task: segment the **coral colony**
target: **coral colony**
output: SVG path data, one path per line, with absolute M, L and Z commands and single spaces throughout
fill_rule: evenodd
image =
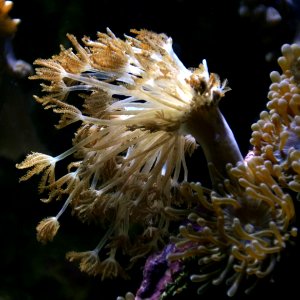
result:
M 218 107 L 219 101 L 229 89 L 226 80 L 222 82 L 216 74 L 209 73 L 205 59 L 198 68 L 187 69 L 173 52 L 171 37 L 145 30 L 134 30 L 123 39 L 116 37 L 108 28 L 106 33 L 98 33 L 96 41 L 85 36 L 80 43 L 73 35 L 67 35 L 73 47 L 66 50 L 62 45 L 60 53 L 49 59 L 35 60 L 36 72 L 29 78 L 44 81 L 41 85 L 44 95 L 34 97 L 46 109 L 51 109 L 61 117 L 56 128 L 62 128 L 76 122 L 79 127 L 73 139 L 73 147 L 56 156 L 34 152 L 29 154 L 16 168 L 29 170 L 20 180 L 27 180 L 37 174 L 42 174 L 38 192 L 45 194 L 43 202 L 62 201 L 61 208 L 56 215 L 45 218 L 37 225 L 37 239 L 43 243 L 53 240 L 60 226 L 60 217 L 68 208 L 83 222 L 95 222 L 101 225 L 104 232 L 95 248 L 82 252 L 71 251 L 66 254 L 67 259 L 78 263 L 80 270 L 92 275 L 99 275 L 102 279 L 120 276 L 127 277 L 131 266 L 147 256 L 142 284 L 135 294 L 130 293 L 117 299 L 162 299 L 180 292 L 186 281 L 198 286 L 198 294 L 210 286 L 225 284 L 228 296 L 235 295 L 241 282 L 246 283 L 246 292 L 250 291 L 257 280 L 269 276 L 286 245 L 297 236 L 297 229 L 292 225 L 295 218 L 294 195 L 300 191 L 300 152 L 297 148 L 300 132 L 300 45 L 282 45 L 282 56 L 278 60 L 282 73 L 272 72 L 267 110 L 261 113 L 258 122 L 252 125 L 251 150 L 244 159 L 231 131 Z M 202 148 L 208 163 L 212 188 L 206 188 L 197 183 L 189 182 L 186 155 L 192 155 L 198 145 Z M 58 179 L 55 168 L 67 157 L 72 158 L 65 174 Z

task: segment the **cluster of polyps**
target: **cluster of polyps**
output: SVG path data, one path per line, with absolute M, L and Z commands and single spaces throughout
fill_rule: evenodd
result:
M 285 138 L 286 134 L 276 131 L 271 151 L 266 144 L 265 134 L 254 134 L 252 141 L 255 146 L 253 154 L 244 161 L 230 129 L 218 108 L 218 102 L 228 89 L 215 74 L 209 74 L 205 61 L 195 70 L 186 69 L 173 51 L 171 38 L 145 30 L 134 31 L 135 37 L 127 36 L 122 41 L 109 30 L 105 33 L 99 33 L 96 42 L 85 36 L 81 45 L 73 35 L 67 35 L 75 50 L 61 47 L 61 52 L 50 59 L 37 59 L 36 74 L 30 78 L 47 81 L 41 85 L 46 96 L 36 98 L 46 109 L 51 108 L 61 116 L 58 129 L 77 121 L 81 124 L 73 140 L 73 147 L 56 157 L 34 152 L 16 167 L 30 169 L 20 180 L 26 180 L 35 174 L 44 173 L 39 187 L 41 192 L 48 192 L 47 203 L 53 199 L 66 199 L 57 215 L 43 219 L 37 227 L 38 239 L 45 242 L 53 239 L 59 227 L 59 218 L 69 205 L 81 221 L 98 221 L 106 230 L 95 249 L 82 252 L 68 252 L 68 260 L 80 260 L 80 269 L 94 275 L 100 274 L 103 278 L 126 274 L 116 258 L 121 252 L 130 258 L 131 262 L 160 249 L 169 242 L 171 222 L 185 222 L 179 228 L 179 235 L 171 238 L 176 250 L 168 255 L 169 262 L 176 260 L 188 261 L 191 257 L 199 259 L 199 274 L 190 275 L 192 281 L 218 284 L 229 278 L 231 285 L 227 294 L 234 295 L 243 276 L 264 277 L 272 271 L 276 260 L 291 235 L 295 236 L 296 230 L 290 226 L 294 216 L 294 210 L 292 198 L 282 190 L 280 174 L 276 174 L 277 164 L 266 155 L 274 152 L 273 158 L 281 154 L 281 148 L 293 143 L 294 133 Z M 185 153 L 192 154 L 198 142 L 202 148 L 208 162 L 214 191 L 209 191 L 198 185 L 188 183 L 188 169 L 185 159 Z M 295 186 L 299 180 L 294 170 L 298 170 L 293 160 L 290 171 L 286 169 L 284 163 L 279 167 L 287 184 Z M 68 167 L 67 174 L 57 179 L 55 175 L 55 166 L 62 160 L 71 155 L 76 159 Z M 297 117 L 291 116 L 290 124 L 297 123 Z M 266 130 L 262 120 L 256 127 Z M 292 159 L 292 151 L 287 154 L 285 161 Z M 109 248 L 107 258 L 102 251 Z M 220 263 L 225 266 L 223 270 L 218 267 Z M 202 265 L 210 272 L 202 271 Z

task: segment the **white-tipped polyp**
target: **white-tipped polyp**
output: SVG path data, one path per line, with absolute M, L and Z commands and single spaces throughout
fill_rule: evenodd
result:
M 202 62 L 204 70 L 204 74 L 203 74 L 207 82 L 209 79 L 209 74 L 208 67 L 206 59 L 203 59 Z

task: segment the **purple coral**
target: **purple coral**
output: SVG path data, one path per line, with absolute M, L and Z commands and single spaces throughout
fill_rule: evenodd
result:
M 154 254 L 147 259 L 144 269 L 143 276 L 143 280 L 141 285 L 137 292 L 136 299 L 137 300 L 145 299 L 146 298 L 150 300 L 158 299 L 165 290 L 168 284 L 174 281 L 173 275 L 182 269 L 182 265 L 180 261 L 169 262 L 167 258 L 170 253 L 174 253 L 176 250 L 175 244 L 167 244 L 162 251 Z

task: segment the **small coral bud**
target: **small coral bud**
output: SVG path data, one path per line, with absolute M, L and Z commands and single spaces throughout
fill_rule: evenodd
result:
M 126 293 L 125 298 L 120 296 L 116 298 L 118 299 L 116 300 L 134 300 L 135 298 L 135 297 L 131 292 L 127 292 L 129 293 Z
M 95 276 L 100 273 L 100 265 L 101 263 L 98 254 L 98 252 L 94 250 L 90 251 L 80 252 L 71 251 L 66 254 L 66 258 L 71 262 L 75 260 L 79 260 L 80 262 L 79 266 L 81 271 L 87 273 L 87 274 Z
M 55 217 L 50 217 L 43 219 L 38 225 L 36 229 L 37 231 L 37 239 L 39 242 L 46 243 L 49 241 L 52 241 L 58 230 L 60 225 L 57 218 Z

